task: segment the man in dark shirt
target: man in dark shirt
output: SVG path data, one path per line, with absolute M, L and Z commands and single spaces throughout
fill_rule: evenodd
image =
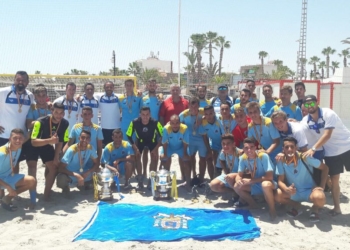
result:
M 33 151 L 28 154 L 34 154 L 39 155 L 46 167 L 45 176 L 46 180 L 44 194 L 44 200 L 48 202 L 51 189 L 53 185 L 56 175 L 58 172 L 58 166 L 60 162 L 59 157 L 63 144 L 63 142 L 67 142 L 69 139 L 69 133 L 68 129 L 69 123 L 66 119 L 63 118 L 65 113 L 63 104 L 58 103 L 54 103 L 53 108 L 52 115 L 48 115 L 40 118 L 34 123 L 33 130 L 31 136 L 32 143 L 33 147 Z
M 136 162 L 137 178 L 139 190 L 143 188 L 143 177 L 141 161 L 141 156 L 145 147 L 149 149 L 151 156 L 150 171 L 157 171 L 158 149 L 161 144 L 162 136 L 162 125 L 157 121 L 151 118 L 150 109 L 149 107 L 142 107 L 140 113 L 140 117 L 133 120 L 130 124 L 128 129 L 126 133 L 135 153 Z M 132 137 L 135 132 L 136 138 L 136 143 Z
M 294 104 L 298 106 L 299 106 L 300 109 L 303 103 L 304 97 L 305 99 L 305 94 L 306 90 L 305 85 L 303 82 L 296 82 L 294 86 L 296 95 L 297 95 L 298 99 L 299 100 L 296 100 L 292 103 Z

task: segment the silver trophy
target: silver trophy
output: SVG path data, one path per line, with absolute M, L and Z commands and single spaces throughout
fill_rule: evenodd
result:
M 110 185 L 113 181 L 114 174 L 113 176 L 113 174 L 106 166 L 102 171 L 96 174 L 97 175 L 98 183 L 101 187 L 101 190 L 98 191 L 98 199 L 104 201 L 113 199 L 112 191 L 110 187 Z M 98 190 L 98 187 L 94 187 L 97 188 Z
M 154 200 L 167 199 L 172 199 L 172 194 L 171 196 L 172 190 L 174 193 L 176 188 L 176 196 L 177 194 L 176 175 L 176 171 L 169 171 L 163 168 L 156 172 L 153 172 L 155 171 L 150 172 L 151 182 L 152 193 Z

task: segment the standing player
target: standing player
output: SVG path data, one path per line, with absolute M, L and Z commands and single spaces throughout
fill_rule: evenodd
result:
M 127 130 L 131 122 L 138 117 L 139 117 L 141 107 L 143 106 L 143 102 L 141 97 L 137 96 L 135 96 L 134 91 L 134 81 L 131 79 L 127 79 L 124 84 L 126 91 L 125 95 L 120 95 L 119 98 L 120 107 L 122 114 L 121 126 L 121 130 L 123 131 L 124 138 L 122 139 L 126 140 L 128 139 L 126 135 Z
M 198 96 L 200 103 L 199 101 L 199 105 L 202 109 L 203 108 L 211 104 L 210 100 L 208 100 L 206 99 L 207 91 L 207 86 L 205 85 L 200 85 L 196 87 L 197 94 L 197 98 Z
M 98 119 L 99 107 L 99 102 L 97 98 L 95 97 L 94 96 L 94 90 L 95 88 L 93 83 L 85 83 L 84 86 L 84 95 L 79 98 L 79 112 L 78 121 L 80 124 L 83 120 L 82 113 L 82 109 L 85 107 L 91 107 L 94 115 L 92 118 L 92 121 L 93 123 L 98 125 L 99 123 Z
M 24 191 L 29 190 L 30 196 L 30 208 L 33 209 L 36 203 L 36 193 L 35 189 L 36 185 L 36 180 L 31 176 L 25 176 L 22 174 L 15 174 L 15 165 L 16 165 L 21 153 L 21 148 L 24 141 L 24 134 L 23 130 L 19 129 L 14 129 L 10 131 L 10 135 L 9 142 L 4 145 L 0 147 L 0 190 L 5 189 L 8 191 L 8 194 L 0 200 L 1 206 L 5 210 L 13 212 L 17 210 L 17 207 L 11 203 L 12 199 Z
M 233 99 L 228 94 L 228 86 L 226 85 L 220 85 L 218 88 L 218 96 L 213 98 L 212 97 L 211 104 L 214 108 L 214 110 L 216 114 L 220 114 L 220 107 L 221 103 L 225 102 L 229 104 L 230 105 L 230 109 L 233 105 Z
M 168 98 L 164 100 L 161 106 L 159 114 L 159 120 L 162 125 L 166 125 L 170 120 L 170 117 L 175 114 L 178 115 L 186 109 L 188 109 L 189 104 L 187 100 L 181 96 L 180 97 L 181 90 L 179 86 L 174 84 L 170 86 L 171 97 Z
M 133 166 L 132 164 L 135 160 L 134 151 L 132 147 L 128 141 L 123 140 L 123 134 L 121 129 L 117 129 L 112 132 L 112 136 L 113 142 L 107 144 L 103 151 L 101 162 L 103 164 L 105 164 L 105 166 L 119 177 L 122 175 L 125 176 L 125 180 L 124 189 L 127 189 L 131 187 L 129 180 L 130 180 L 133 170 Z
M 273 89 L 271 85 L 270 84 L 266 84 L 264 85 L 263 86 L 263 94 L 265 98 L 265 100 L 261 100 L 259 104 L 260 104 L 261 111 L 264 117 L 271 109 L 271 108 L 278 104 L 278 100 L 275 100 L 272 95 L 273 93 Z
M 150 107 L 142 107 L 140 113 L 140 117 L 135 119 L 131 122 L 129 127 L 127 131 L 127 136 L 134 150 L 136 158 L 136 165 L 138 186 L 139 190 L 143 188 L 143 176 L 141 162 L 141 156 L 145 147 L 149 149 L 151 154 L 150 171 L 157 171 L 158 155 L 158 149 L 161 145 L 162 129 L 162 125 L 157 121 L 150 117 Z M 135 142 L 132 137 L 135 132 L 136 138 Z M 150 178 L 148 183 L 150 186 Z
M 234 206 L 239 207 L 245 206 L 244 201 L 251 208 L 256 208 L 257 204 L 252 197 L 252 195 L 259 195 L 263 194 L 268 205 L 270 217 L 271 221 L 276 218 L 276 214 L 274 200 L 274 190 L 276 189 L 277 185 L 273 180 L 274 171 L 270 161 L 269 156 L 265 153 L 256 151 L 255 140 L 247 137 L 244 141 L 244 146 L 243 148 L 244 154 L 240 157 L 239 162 L 238 173 L 234 187 L 235 192 L 240 196 L 240 200 Z M 256 102 L 251 102 L 258 104 Z
M 79 143 L 74 144 L 69 147 L 62 158 L 58 168 L 59 173 L 57 177 L 57 187 L 61 188 L 63 193 L 67 195 L 70 191 L 70 188 L 78 186 L 82 190 L 87 190 L 92 183 L 92 174 L 98 171 L 99 163 L 96 151 L 89 143 L 91 132 L 84 130 L 82 130 L 79 137 Z M 91 158 L 93 165 L 88 163 Z
M 210 159 L 211 155 L 207 154 L 207 149 L 204 143 L 203 137 L 199 132 L 199 128 L 202 122 L 202 118 L 204 114 L 204 110 L 201 108 L 199 108 L 199 99 L 196 97 L 192 97 L 190 100 L 190 104 L 189 109 L 185 110 L 179 115 L 181 123 L 185 124 L 190 133 L 189 140 L 190 141 L 189 146 L 189 154 L 191 158 L 191 167 L 194 178 L 196 175 L 196 160 L 195 156 L 198 151 L 200 160 L 199 161 L 199 178 L 202 184 L 206 170 L 206 158 Z
M 297 95 L 298 100 L 297 100 L 292 103 L 296 105 L 300 108 L 303 103 L 304 97 L 305 99 L 305 94 L 306 90 L 305 85 L 303 82 L 296 82 L 294 86 L 296 95 Z
M 280 92 L 280 96 L 282 104 L 280 105 L 276 105 L 270 109 L 270 110 L 266 115 L 266 117 L 271 117 L 272 113 L 275 111 L 280 110 L 284 111 L 287 115 L 288 118 L 292 118 L 298 121 L 302 121 L 302 116 L 301 109 L 297 106 L 296 105 L 291 103 L 291 99 L 293 92 L 292 86 L 286 85 L 281 88 Z
M 72 82 L 68 82 L 66 85 L 66 95 L 60 97 L 56 99 L 53 103 L 58 103 L 63 105 L 64 107 L 64 118 L 69 122 L 69 126 L 68 130 L 69 132 L 77 121 L 79 113 L 79 104 L 77 100 L 74 97 L 76 90 L 76 84 Z
M 246 84 L 246 87 L 249 91 L 250 89 L 251 95 L 249 99 L 249 103 L 250 102 L 254 101 L 259 103 L 259 99 L 258 101 L 256 94 L 254 92 L 256 87 L 255 83 L 256 82 L 252 80 L 248 80 Z M 237 104 L 241 102 L 240 98 L 238 98 L 235 100 L 235 104 Z
M 101 117 L 101 126 L 103 134 L 103 144 L 106 145 L 112 141 L 112 133 L 116 128 L 120 128 L 120 114 L 119 99 L 114 93 L 114 83 L 111 81 L 107 81 L 104 86 L 105 93 L 100 96 L 95 95 L 99 102 L 99 106 Z
M 305 201 L 314 203 L 311 209 L 310 220 L 311 222 L 315 222 L 319 221 L 318 210 L 324 206 L 326 199 L 324 192 L 328 174 L 328 167 L 320 161 L 312 157 L 304 157 L 299 153 L 297 151 L 297 140 L 292 137 L 285 137 L 283 143 L 283 152 L 285 156 L 283 160 L 277 163 L 277 168 L 276 173 L 278 176 L 278 188 L 275 196 L 275 200 L 280 203 L 292 206 L 291 210 L 287 212 L 287 215 L 293 218 L 297 217 L 301 213 L 297 211 L 300 206 L 300 202 Z M 320 169 L 322 172 L 322 178 L 320 186 L 317 187 L 313 180 L 312 175 L 313 169 Z
M 246 107 L 249 102 L 249 101 L 251 97 L 251 93 L 249 89 L 242 89 L 240 93 L 240 102 L 236 104 L 234 104 L 231 108 L 231 113 L 234 113 L 234 110 L 240 107 L 244 109 L 247 115 L 247 109 Z
M 44 200 L 47 201 L 49 200 L 50 192 L 56 176 L 58 168 L 59 162 L 59 156 L 64 142 L 68 142 L 68 127 L 69 125 L 67 120 L 63 118 L 64 116 L 64 108 L 63 104 L 58 103 L 54 103 L 53 108 L 52 115 L 42 117 L 35 122 L 33 127 L 33 131 L 31 137 L 32 141 L 32 145 L 37 148 L 36 153 L 37 151 L 43 162 L 46 166 L 45 175 L 46 180 L 45 185 L 44 196 Z
M 177 154 L 181 163 L 180 166 L 183 179 L 187 182 L 185 186 L 188 191 L 191 189 L 190 183 L 191 177 L 191 169 L 189 165 L 190 161 L 190 158 L 188 154 L 189 132 L 186 125 L 180 123 L 180 119 L 178 115 L 174 115 L 170 118 L 170 122 L 164 126 L 163 130 L 163 134 L 162 141 L 163 146 L 161 147 L 160 154 L 161 163 L 163 164 L 165 169 L 170 170 L 171 159 L 172 155 Z

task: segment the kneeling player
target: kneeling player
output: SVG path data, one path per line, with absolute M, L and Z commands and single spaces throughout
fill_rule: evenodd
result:
M 285 137 L 283 144 L 283 151 L 285 155 L 284 160 L 277 163 L 278 187 L 275 197 L 276 202 L 289 205 L 293 208 L 287 212 L 287 215 L 294 218 L 298 216 L 301 212 L 297 211 L 301 201 L 313 202 L 311 210 L 310 219 L 311 222 L 315 222 L 319 221 L 318 209 L 323 207 L 326 200 L 324 192 L 324 188 L 327 180 L 328 172 L 328 167 L 316 158 L 310 157 L 303 158 L 300 153 L 296 152 L 297 146 L 297 142 L 295 138 L 291 137 Z M 321 183 L 319 187 L 317 187 L 312 177 L 313 168 L 319 169 L 322 171 L 321 178 Z
M 180 119 L 178 115 L 173 115 L 170 119 L 170 123 L 163 127 L 163 133 L 162 142 L 163 146 L 160 152 L 160 158 L 161 162 L 164 166 L 165 169 L 170 170 L 171 156 L 176 153 L 179 157 L 181 171 L 182 175 L 185 177 L 186 185 L 186 189 L 190 190 L 191 169 L 189 165 L 190 158 L 188 154 L 189 133 L 186 125 L 180 123 Z
M 8 194 L 1 199 L 0 202 L 3 209 L 13 212 L 17 210 L 17 207 L 11 203 L 12 199 L 19 194 L 29 189 L 30 195 L 30 208 L 33 209 L 36 203 L 36 193 L 35 189 L 36 185 L 36 180 L 31 176 L 25 176 L 22 174 L 15 174 L 15 167 L 17 163 L 21 153 L 21 148 L 24 141 L 24 134 L 23 130 L 19 129 L 13 129 L 10 134 L 9 142 L 0 148 L 0 189 L 7 189 Z
M 89 144 L 91 137 L 91 131 L 83 130 L 80 135 L 79 139 L 79 143 L 73 145 L 68 148 L 60 162 L 59 167 L 59 173 L 57 177 L 57 186 L 62 189 L 63 194 L 69 194 L 71 187 L 77 187 L 81 190 L 87 189 L 91 186 L 92 182 L 92 176 L 93 172 L 97 172 L 99 165 L 97 154 L 95 149 Z M 89 159 L 92 159 L 92 165 L 91 162 Z
M 129 182 L 131 177 L 133 169 L 132 162 L 136 161 L 135 160 L 134 151 L 131 145 L 128 141 L 123 140 L 123 132 L 119 129 L 115 129 L 112 133 L 113 142 L 109 143 L 103 150 L 101 161 L 102 164 L 105 164 L 105 166 L 119 177 L 121 176 L 125 176 L 125 180 L 124 189 L 132 188 Z

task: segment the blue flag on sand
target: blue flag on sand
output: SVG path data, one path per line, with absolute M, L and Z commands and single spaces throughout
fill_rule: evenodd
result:
M 160 241 L 176 241 L 189 238 L 200 240 L 222 240 L 226 239 L 237 240 L 248 240 L 256 238 L 260 236 L 260 229 L 255 222 L 249 211 L 245 210 L 236 211 L 232 210 L 197 209 L 168 207 L 153 205 L 145 206 L 133 204 L 127 204 L 123 203 L 111 204 L 100 202 L 93 216 L 85 227 L 81 231 L 76 234 L 73 241 L 84 239 L 99 241 L 107 241 L 111 240 L 119 242 L 126 241 L 141 241 L 145 242 Z

